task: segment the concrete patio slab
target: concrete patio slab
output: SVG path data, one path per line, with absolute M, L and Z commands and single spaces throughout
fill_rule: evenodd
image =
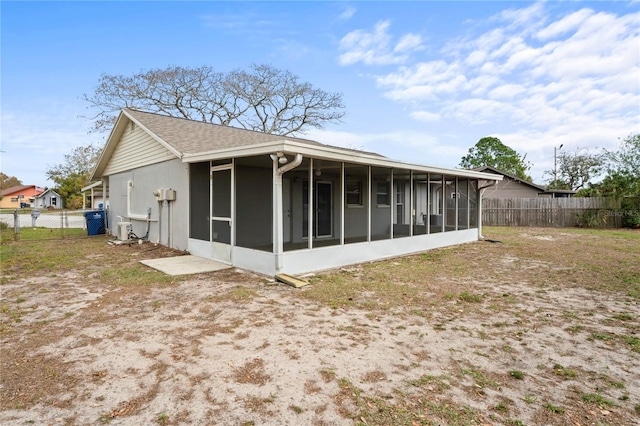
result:
M 196 256 L 189 255 L 181 256 L 141 260 L 140 263 L 158 270 L 172 276 L 211 272 L 231 268 L 231 265 L 222 263 Z

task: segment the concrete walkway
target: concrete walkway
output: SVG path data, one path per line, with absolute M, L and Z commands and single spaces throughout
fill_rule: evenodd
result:
M 216 271 L 231 268 L 231 265 L 226 264 L 192 255 L 181 256 L 164 258 L 160 258 L 145 260 L 141 260 L 140 263 L 158 270 L 172 276 L 202 273 Z

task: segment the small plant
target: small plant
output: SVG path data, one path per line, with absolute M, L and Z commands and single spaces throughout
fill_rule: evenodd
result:
M 165 412 L 158 414 L 157 421 L 157 423 L 162 425 L 166 423 L 168 420 L 168 416 Z
M 529 404 L 534 403 L 537 401 L 537 397 L 530 395 L 525 395 L 523 398 L 524 401 Z
M 625 401 L 629 400 L 629 396 L 626 394 L 622 395 L 617 399 L 621 401 Z
M 607 406 L 613 405 L 613 402 L 603 397 L 598 393 L 594 394 L 583 394 L 582 396 L 582 400 L 586 402 L 595 403 L 601 406 L 604 405 L 609 405 Z
M 635 352 L 640 353 L 640 338 L 631 336 L 625 338 L 626 342 L 631 346 L 631 350 Z
M 613 339 L 613 336 L 610 335 L 605 333 L 592 333 L 591 337 L 594 339 L 605 341 L 608 341 Z
M 619 313 L 621 314 L 614 315 L 613 318 L 622 321 L 632 321 L 634 320 L 634 316 L 632 314 L 628 313 Z
M 508 411 L 508 407 L 502 402 L 500 402 L 493 407 L 493 411 L 494 410 L 498 412 L 505 413 Z
M 511 370 L 513 371 L 509 371 L 509 375 L 514 378 L 520 380 L 521 380 L 524 378 L 524 374 L 522 371 L 516 370 Z
M 586 211 L 582 213 L 576 214 L 576 226 L 583 228 L 595 228 L 604 226 L 607 222 L 607 217 L 601 214 L 600 209 L 595 211 Z
M 554 373 L 560 377 L 564 378 L 565 379 L 575 378 L 577 376 L 577 372 L 575 370 L 569 369 L 566 368 L 559 364 L 555 364 L 553 367 Z
M 301 414 L 303 411 L 304 410 L 300 407 L 294 405 L 290 405 L 289 408 L 297 414 Z
M 544 406 L 545 408 L 555 414 L 564 414 L 565 412 L 566 411 L 562 408 L 558 406 L 556 406 L 550 403 L 546 403 Z
M 477 303 L 482 302 L 482 295 L 476 294 L 471 294 L 465 291 L 458 295 L 458 300 L 463 302 L 472 303 Z

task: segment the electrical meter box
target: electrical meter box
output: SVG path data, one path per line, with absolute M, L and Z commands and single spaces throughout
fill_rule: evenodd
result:
M 152 194 L 156 196 L 157 201 L 175 201 L 176 197 L 176 191 L 170 188 L 162 188 L 155 190 Z

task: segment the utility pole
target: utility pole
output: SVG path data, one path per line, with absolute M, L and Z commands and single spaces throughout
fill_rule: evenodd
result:
M 554 145 L 554 185 L 557 185 L 557 151 L 561 149 L 562 149 L 563 145 L 562 143 L 560 146 L 556 148 Z

